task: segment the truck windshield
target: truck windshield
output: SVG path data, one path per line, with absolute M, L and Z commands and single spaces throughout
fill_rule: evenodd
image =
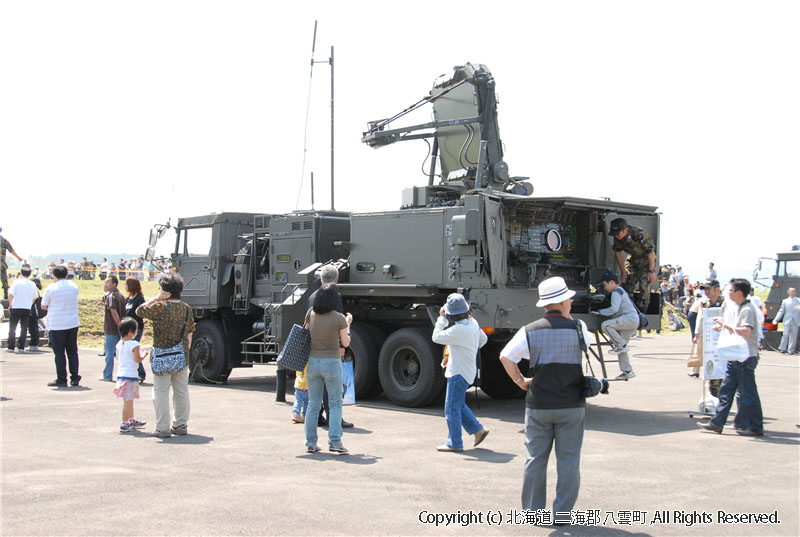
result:
M 778 267 L 778 271 L 777 275 L 782 276 L 800 277 L 800 260 L 790 260 L 781 262 Z
M 178 247 L 178 253 L 182 255 L 201 256 L 209 256 L 211 248 L 213 227 L 207 227 L 203 228 L 188 228 L 181 231 L 180 238 L 180 243 Z

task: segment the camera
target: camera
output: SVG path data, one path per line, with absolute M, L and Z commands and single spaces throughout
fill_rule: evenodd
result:
M 585 398 L 596 396 L 598 393 L 607 394 L 609 393 L 609 383 L 607 379 L 603 378 L 599 379 L 593 376 L 587 375 L 584 378 L 583 384 L 581 392 L 581 396 Z

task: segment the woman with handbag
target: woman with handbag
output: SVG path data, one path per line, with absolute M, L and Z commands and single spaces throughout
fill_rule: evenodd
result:
M 161 438 L 169 438 L 171 434 L 187 435 L 190 407 L 188 385 L 188 354 L 191 344 L 191 335 L 195 328 L 195 324 L 191 307 L 180 300 L 184 282 L 178 273 L 165 273 L 160 276 L 158 281 L 162 291 L 159 295 L 138 307 L 135 313 L 143 319 L 151 319 L 154 341 L 153 351 L 151 355 L 151 366 L 154 374 L 153 385 L 153 398 L 155 410 L 156 426 L 152 435 Z M 174 420 L 170 426 L 169 392 L 171 387 L 173 392 Z
M 337 311 L 339 296 L 336 286 L 332 284 L 325 284 L 317 291 L 312 310 L 308 313 L 307 322 L 311 337 L 311 349 L 308 363 L 307 378 L 309 393 L 309 402 L 306 416 L 318 416 L 321 407 L 324 387 L 327 386 L 330 408 L 328 438 L 329 442 L 329 451 L 344 454 L 349 452 L 341 443 L 342 429 L 342 392 L 343 382 L 342 364 L 339 352 L 339 342 L 346 348 L 350 343 L 349 329 L 352 322 L 352 315 L 348 312 L 345 316 Z M 308 453 L 314 453 L 320 451 L 317 441 L 317 419 L 305 419 L 306 448 Z

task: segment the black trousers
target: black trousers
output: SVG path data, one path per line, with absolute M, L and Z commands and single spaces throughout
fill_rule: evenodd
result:
M 49 332 L 50 344 L 55 356 L 55 363 L 57 374 L 57 381 L 66 383 L 67 379 L 67 363 L 68 361 L 70 377 L 73 382 L 79 381 L 81 377 L 78 372 L 79 368 L 78 346 L 77 343 L 78 327 L 64 330 L 52 330 Z
M 27 341 L 27 337 L 30 313 L 30 308 L 24 309 L 11 309 L 10 312 L 9 324 L 8 347 L 9 350 L 14 350 L 15 348 L 24 349 Z M 17 325 L 20 325 L 20 336 L 18 342 L 16 338 Z
M 29 346 L 33 347 L 38 347 L 40 339 L 40 336 L 38 324 L 38 317 L 31 315 L 29 318 L 28 329 L 30 340 Z

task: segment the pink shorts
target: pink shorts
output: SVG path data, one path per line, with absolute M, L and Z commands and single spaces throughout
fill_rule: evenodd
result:
M 118 379 L 112 393 L 126 401 L 132 401 L 140 398 L 139 393 L 139 383 L 138 379 L 134 381 L 135 380 Z

